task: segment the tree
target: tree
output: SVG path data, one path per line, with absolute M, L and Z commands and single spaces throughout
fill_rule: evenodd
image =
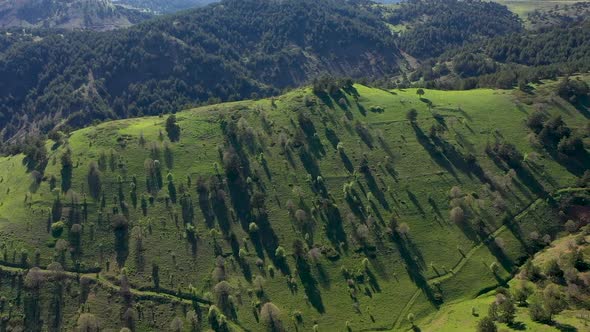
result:
M 494 321 L 490 318 L 489 317 L 485 317 L 481 319 L 480 319 L 477 325 L 477 332 L 496 332 L 497 328 Z
M 544 271 L 547 276 L 553 281 L 557 283 L 561 282 L 563 279 L 564 273 L 560 266 L 559 265 L 556 259 L 551 259 L 547 264 Z
M 42 271 L 37 267 L 32 267 L 28 272 L 24 280 L 24 284 L 27 288 L 35 290 L 39 290 L 39 289 L 45 281 L 45 277 Z
M 275 332 L 284 331 L 280 317 L 280 311 L 278 307 L 270 302 L 266 302 L 262 307 L 260 313 L 261 313 L 261 317 L 263 321 L 267 327 L 269 332 Z
M 175 317 L 170 324 L 170 330 L 173 332 L 181 332 L 183 329 L 183 324 L 184 326 L 182 319 L 178 317 Z
M 77 331 L 84 332 L 98 332 L 100 329 L 100 325 L 98 320 L 93 314 L 87 313 L 82 313 L 78 319 L 77 324 Z
M 521 306 L 526 306 L 528 297 L 531 295 L 532 291 L 531 287 L 528 286 L 526 281 L 522 280 L 513 288 L 513 297 L 515 301 L 517 301 L 518 305 Z
M 177 124 L 177 120 L 175 115 L 173 114 L 167 118 L 165 126 L 166 131 L 169 138 L 171 142 L 178 142 L 180 138 L 180 134 L 181 130 L 179 125 Z
M 416 92 L 419 97 L 422 98 L 422 97 L 425 93 L 425 92 L 422 88 L 418 88 Z
M 64 152 L 61 157 L 61 163 L 62 167 L 61 172 L 61 188 L 64 193 L 68 191 L 71 187 L 71 181 L 73 169 L 72 152 L 68 147 Z
M 458 223 L 460 223 L 464 221 L 465 220 L 465 216 L 464 211 L 461 207 L 457 206 L 458 207 L 454 207 L 450 212 L 450 218 L 453 222 Z
M 195 311 L 194 310 L 190 310 L 192 311 L 187 312 L 186 316 L 186 320 L 189 322 L 190 326 L 190 331 L 197 331 L 199 327 L 199 317 Z
M 407 223 L 403 223 L 398 226 L 397 231 L 404 237 L 408 235 L 410 231 L 410 228 L 408 224 Z
M 553 315 L 557 314 L 562 311 L 567 307 L 567 303 L 565 300 L 565 295 L 561 291 L 557 285 L 553 284 L 549 284 L 543 291 L 543 301 L 545 310 L 548 316 L 548 320 L 552 320 Z
M 233 291 L 233 287 L 226 281 L 221 281 L 214 287 L 214 291 L 216 298 L 216 303 L 220 310 L 226 314 L 231 314 L 232 304 L 230 298 Z
M 503 297 L 502 301 L 497 302 L 498 304 L 498 321 L 503 323 L 512 324 L 514 320 L 516 313 L 516 309 L 513 300 L 509 297 Z
M 530 304 L 528 308 L 529 309 L 529 313 L 531 320 L 538 322 L 543 322 L 548 321 L 550 320 L 545 309 L 544 309 L 542 304 L 540 303 L 538 299 L 534 299 Z

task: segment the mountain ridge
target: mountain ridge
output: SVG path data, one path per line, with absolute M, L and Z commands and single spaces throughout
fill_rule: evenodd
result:
M 43 28 L 71 30 L 76 29 L 89 29 L 101 31 L 131 26 L 150 17 L 149 14 L 115 5 L 111 0 L 17 0 L 0 3 L 0 28 Z
M 219 4 L 155 19 L 127 29 L 104 33 L 75 32 L 59 36 L 51 35 L 39 42 L 22 44 L 6 50 L 0 58 L 0 75 L 6 78 L 0 82 L 0 106 L 11 126 L 5 136 L 12 136 L 18 131 L 39 127 L 43 133 L 57 124 L 57 115 L 76 126 L 102 119 L 173 112 L 186 105 L 218 100 L 234 100 L 275 93 L 282 89 L 299 85 L 325 74 L 358 77 L 377 77 L 397 73 L 400 57 L 390 32 L 381 20 L 363 7 L 342 0 L 308 1 L 246 1 L 228 0 Z M 91 67 L 97 94 L 92 99 L 76 93 L 88 83 L 89 69 Z M 26 107 L 29 120 L 24 121 L 22 111 Z M 62 60 L 48 63 L 42 57 Z M 51 81 L 37 81 L 40 76 L 48 77 Z

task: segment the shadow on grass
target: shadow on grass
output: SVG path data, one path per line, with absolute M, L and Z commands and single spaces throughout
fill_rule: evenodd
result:
M 365 170 L 367 171 L 362 172 L 364 176 L 366 182 L 369 189 L 382 206 L 388 211 L 390 211 L 390 207 L 388 202 L 387 201 L 383 192 L 379 187 L 370 169 Z
M 430 139 L 422 130 L 417 124 L 412 123 L 412 127 L 416 135 L 417 140 L 429 154 L 432 159 L 442 168 L 454 177 L 457 182 L 461 183 L 461 182 L 452 165 L 447 159 L 442 152 L 439 151 L 436 146 L 432 143 Z
M 396 245 L 401 256 L 405 263 L 407 271 L 411 279 L 419 289 L 421 289 L 429 301 L 437 308 L 442 303 L 441 299 L 435 296 L 435 294 L 423 273 L 423 267 L 424 263 L 421 254 L 416 246 L 411 241 L 409 237 L 401 235 L 398 231 L 393 231 L 391 238 Z
M 307 297 L 311 305 L 320 313 L 324 313 L 325 311 L 324 305 L 322 300 L 321 293 L 317 286 L 318 284 L 317 280 L 314 278 L 309 265 L 305 259 L 301 258 L 296 258 L 297 271 L 304 288 Z

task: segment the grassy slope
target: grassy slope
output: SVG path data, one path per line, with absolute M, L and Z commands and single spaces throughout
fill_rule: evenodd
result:
M 250 253 L 249 262 L 254 275 L 265 274 L 265 292 L 282 311 L 283 318 L 289 328 L 293 327 L 288 316 L 295 310 L 302 311 L 306 330 L 316 322 L 326 330 L 340 329 L 347 319 L 353 328 L 387 328 L 408 326 L 404 318 L 410 309 L 419 319 L 431 313 L 434 308 L 409 277 L 397 246 L 386 238 L 372 237 L 378 254 L 371 259 L 370 268 L 377 277 L 378 292 L 361 285 L 360 295 L 367 289 L 370 296 L 359 295 L 360 314 L 355 313 L 339 268 L 359 269 L 363 257 L 351 240 L 352 228 L 346 218 L 349 208 L 343 197 L 342 186 L 353 179 L 325 134 L 325 126 L 334 129 L 354 167 L 358 166 L 362 155 L 366 152 L 387 207 L 377 202 L 374 214 L 380 225 L 379 214 L 386 223 L 392 213 L 410 226 L 410 239 L 418 249 L 419 262 L 427 278 L 439 278 L 446 302 L 473 297 L 482 289 L 494 286 L 497 282 L 487 267 L 496 259 L 485 246 L 479 246 L 448 220 L 448 190 L 457 184 L 466 192 L 477 192 L 483 184 L 475 177 L 452 166 L 445 168 L 435 161 L 418 141 L 414 130 L 406 118 L 406 111 L 412 107 L 418 109 L 418 125 L 426 133 L 435 122 L 425 102 L 420 100 L 413 89 L 385 91 L 357 85 L 359 105 L 350 94 L 346 96 L 354 119 L 367 124 L 375 139 L 375 147 L 370 150 L 342 119 L 344 112 L 335 100 L 332 107 L 324 105 L 307 90 L 297 90 L 277 99 L 274 108 L 269 100 L 251 101 L 207 107 L 178 113 L 179 123 L 183 130 L 180 143 L 173 144 L 174 164 L 172 169 L 177 187 L 190 175 L 193 187 L 198 176 L 215 176 L 213 164 L 219 161 L 217 147 L 224 142 L 218 121 L 219 114 L 241 115 L 255 129 L 262 132 L 259 111 L 263 110 L 274 123 L 271 135 L 262 134 L 264 153 L 273 178 L 265 177 L 261 165 L 251 155 L 250 166 L 258 171 L 266 188 L 269 219 L 281 245 L 291 252 L 292 241 L 304 236 L 295 230 L 284 206 L 288 198 L 296 200 L 291 187 L 298 186 L 303 188 L 305 205 L 311 205 L 314 197 L 306 180 L 306 171 L 295 152 L 294 168 L 287 162 L 275 142 L 280 131 L 296 132 L 291 122 L 297 123 L 297 110 L 306 112 L 313 120 L 323 147 L 317 151 L 321 174 L 340 211 L 350 247 L 337 262 L 322 260 L 325 279 L 317 268 L 312 268 L 325 306 L 325 314 L 321 314 L 307 303 L 299 278 L 299 291 L 293 294 L 286 287 L 285 277 L 278 274 L 273 278 L 253 265 L 257 255 L 238 222 L 231 225 L 242 248 L 247 245 Z M 476 155 L 482 167 L 495 174 L 504 173 L 485 155 L 484 146 L 499 137 L 516 145 L 522 153 L 533 151 L 526 139 L 527 132 L 523 120 L 533 109 L 520 101 L 529 98 L 516 91 L 484 90 L 449 92 L 427 90 L 424 97 L 432 101 L 436 111 L 443 115 L 449 129 L 444 138 L 462 151 Z M 196 193 L 191 189 L 197 215 L 198 244 L 195 255 L 163 204 L 164 188 L 146 218 L 137 210 L 131 210 L 131 225 L 141 225 L 145 233 L 145 261 L 142 267 L 135 260 L 133 239 L 126 265 L 135 288 L 150 286 L 151 262 L 159 262 L 162 287 L 173 290 L 187 288 L 190 283 L 204 296 L 211 290 L 210 277 L 214 264 L 213 241 L 196 202 Z M 138 177 L 140 196 L 145 190 L 143 162 L 149 155 L 149 150 L 138 146 L 138 136 L 143 133 L 148 142 L 159 142 L 158 135 L 165 119 L 154 117 L 110 122 L 74 132 L 69 139 L 75 165 L 73 187 L 79 194 L 85 192 L 87 164 L 97 159 L 100 152 L 113 150 L 122 159 L 127 171 L 106 171 L 102 176 L 110 208 L 119 175 L 128 182 L 133 174 Z M 4 189 L 0 194 L 0 237 L 9 251 L 26 248 L 30 254 L 37 248 L 41 249 L 43 266 L 52 261 L 51 235 L 45 231 L 47 216 L 53 197 L 45 181 L 39 189 L 29 187 L 30 180 L 22 165 L 22 156 L 0 158 L 0 178 Z M 118 269 L 114 267 L 113 236 L 108 223 L 96 224 L 95 238 L 90 239 L 89 224 L 85 225 L 82 262 L 88 267 L 96 263 L 103 268 L 101 277 L 118 276 Z M 242 301 L 238 308 L 238 320 L 242 326 L 257 330 L 247 290 L 252 288 L 237 266 L 227 261 L 232 283 L 241 295 Z M 577 178 L 548 157 L 539 161 L 545 169 L 538 179 L 550 190 L 571 185 Z M 537 198 L 518 178 L 515 187 L 505 198 L 512 213 L 519 212 Z M 570 127 L 583 126 L 587 120 L 569 105 L 553 106 L 550 111 L 562 114 Z M 524 254 L 511 232 L 502 232 L 507 254 L 514 263 Z M 111 313 L 102 310 L 96 296 L 89 299 L 91 311 L 100 317 L 106 327 L 121 327 L 120 321 L 109 319 Z M 383 170 L 387 154 L 376 138 L 382 136 L 392 152 L 395 177 Z M 65 147 L 53 149 L 46 174 L 60 175 L 59 157 Z M 313 241 L 317 245 L 331 246 L 322 229 L 322 220 L 318 218 Z M 153 323 L 142 322 L 144 328 L 156 330 L 167 326 L 173 316 L 164 314 Z M 89 222 L 97 223 L 97 204 L 89 198 Z M 359 193 L 370 190 L 362 176 L 355 188 Z M 24 196 L 30 190 L 33 198 L 31 207 L 24 206 Z M 458 265 L 462 266 L 455 275 L 438 276 Z M 384 107 L 385 113 L 373 113 L 367 110 L 375 105 Z M 304 106 L 306 96 L 320 104 L 309 108 Z M 489 221 L 491 228 L 501 225 L 499 216 Z M 465 253 L 475 248 L 465 262 L 458 248 Z M 100 261 L 98 252 L 101 243 L 106 257 Z M 227 242 L 219 240 L 228 254 L 232 250 Z M 113 262 L 108 272 L 104 269 L 106 258 Z M 116 139 L 128 140 L 123 149 Z M 180 213 L 180 206 L 174 206 L 175 213 Z M 509 274 L 502 269 L 501 278 Z M 358 105 L 366 109 L 364 116 Z M 126 200 L 130 204 L 126 186 Z M 266 259 L 265 266 L 273 263 Z
M 455 331 L 459 329 L 475 330 L 477 322 L 480 318 L 486 316 L 489 306 L 495 299 L 495 294 L 494 290 L 471 300 L 457 301 L 447 305 L 441 310 L 429 316 L 418 324 L 423 331 Z M 523 324 L 517 324 L 518 330 L 537 331 L 556 331 L 566 329 L 571 330 L 584 331 L 589 329 L 588 316 L 588 310 L 566 310 L 555 317 L 557 323 L 553 325 L 542 324 L 531 320 L 526 307 L 519 307 L 515 321 Z M 577 235 L 568 235 L 553 242 L 550 247 L 536 254 L 533 259 L 534 264 L 541 267 L 550 259 L 557 259 L 559 255 L 567 250 L 568 243 L 572 242 Z M 533 208 L 531 208 L 520 222 L 522 224 L 532 224 L 551 212 L 545 204 L 538 204 Z M 583 251 L 586 255 L 590 250 L 589 246 L 585 245 Z M 509 286 L 515 285 L 518 281 L 511 279 Z M 505 324 L 501 324 L 500 328 L 509 329 Z M 474 307 L 476 315 L 471 314 Z
M 558 5 L 568 5 L 573 4 L 577 2 L 584 2 L 588 0 L 496 0 L 494 1 L 505 5 L 512 11 L 520 16 L 521 18 L 526 19 L 528 13 L 532 12 L 536 10 L 547 10 L 552 8 Z

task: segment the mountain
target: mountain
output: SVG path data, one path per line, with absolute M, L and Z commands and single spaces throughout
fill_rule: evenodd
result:
M 0 2 L 0 28 L 41 28 L 76 29 L 110 30 L 117 28 L 130 26 L 148 18 L 148 14 L 114 5 L 110 0 L 12 0 Z
M 372 10 L 372 6 L 340 0 L 325 0 L 320 2 L 312 0 L 229 0 L 210 6 L 156 19 L 127 29 L 101 33 L 88 31 L 46 35 L 33 41 L 12 43 L 0 56 L 0 107 L 5 138 L 37 130 L 47 132 L 60 123 L 78 127 L 99 120 L 173 112 L 187 105 L 226 100 L 236 100 L 258 95 L 275 94 L 281 90 L 307 83 L 324 74 L 355 77 L 377 78 L 397 73 L 402 59 L 387 26 Z
M 216 2 L 220 2 L 217 0 L 113 0 L 114 3 L 123 5 L 156 13 L 168 13 L 204 6 Z
M 481 294 L 497 288 L 499 309 L 490 311 L 503 329 L 559 331 L 566 325 L 584 332 L 589 292 L 587 251 L 572 256 L 566 253 L 550 265 L 526 262 L 566 231 L 577 234 L 572 243 L 559 245 L 568 252 L 588 241 L 590 158 L 587 148 L 588 75 L 537 85 L 530 91 L 481 89 L 466 91 L 373 88 L 345 80 L 327 80 L 271 98 L 210 105 L 163 116 L 141 117 L 103 123 L 67 133 L 57 132 L 26 147 L 23 153 L 0 157 L 0 302 L 11 303 L 1 323 L 15 331 L 58 331 L 117 331 L 126 328 L 136 331 L 410 331 L 463 331 L 485 317 L 495 299 L 478 300 L 476 312 L 468 304 Z M 535 293 L 516 297 L 516 284 L 534 282 Z M 515 300 L 539 315 L 515 317 Z M 522 274 L 507 291 L 506 284 L 521 268 L 531 272 Z M 456 329 L 440 311 L 461 317 Z M 586 85 L 577 100 L 570 97 L 568 93 Z M 467 306 L 453 312 L 446 310 L 465 301 Z

